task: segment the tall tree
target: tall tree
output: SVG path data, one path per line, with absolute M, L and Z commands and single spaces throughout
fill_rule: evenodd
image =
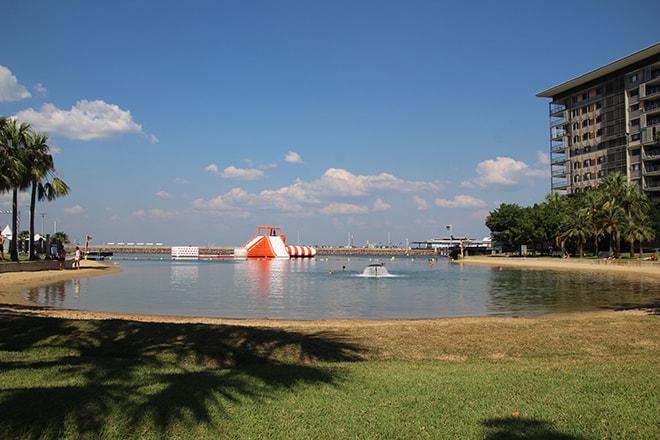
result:
M 68 194 L 69 188 L 66 183 L 54 175 L 55 171 L 54 163 L 48 143 L 48 136 L 44 134 L 32 132 L 26 138 L 24 154 L 24 164 L 27 171 L 26 175 L 29 179 L 29 184 L 31 188 L 30 201 L 30 226 L 29 257 L 31 261 L 35 259 L 34 239 L 35 235 L 35 212 L 36 202 L 45 200 L 52 201 L 58 197 Z
M 630 258 L 634 258 L 634 245 L 635 241 L 639 241 L 639 248 L 640 258 L 643 258 L 643 252 L 642 243 L 645 241 L 652 241 L 656 236 L 654 229 L 650 226 L 650 221 L 648 217 L 644 215 L 636 215 L 630 219 L 624 232 L 624 235 L 628 240 L 630 244 Z
M 590 235 L 590 225 L 588 213 L 584 210 L 571 210 L 567 212 L 560 228 L 560 236 L 562 240 L 573 239 L 577 241 L 578 245 L 578 256 L 582 257 L 584 253 L 584 245 L 588 236 Z
M 609 254 L 612 256 L 619 256 L 620 252 L 620 240 L 621 232 L 626 229 L 629 221 L 624 209 L 612 200 L 604 204 L 603 208 L 598 217 L 604 232 L 607 232 L 610 236 Z M 616 241 L 616 250 L 614 250 L 614 244 Z
M 587 218 L 590 230 L 590 235 L 594 241 L 594 255 L 598 257 L 599 245 L 599 238 L 602 232 L 602 226 L 599 220 L 599 216 L 602 206 L 601 198 L 596 190 L 590 190 L 585 192 L 580 201 L 582 205 L 582 208 Z
M 3 161 L 1 165 L 2 177 L 0 184 L 0 191 L 12 191 L 12 236 L 10 250 L 10 259 L 13 261 L 18 261 L 18 192 L 28 187 L 25 179 L 26 171 L 24 164 L 23 157 L 25 141 L 30 129 L 30 125 L 26 123 L 19 123 L 14 119 L 3 118 L 0 127 L 0 147 L 3 153 Z

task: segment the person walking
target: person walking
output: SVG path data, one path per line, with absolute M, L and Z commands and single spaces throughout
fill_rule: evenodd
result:
M 80 246 L 76 246 L 75 252 L 74 256 L 73 267 L 77 269 L 80 269 L 81 251 L 79 247 Z
M 60 242 L 58 245 L 58 252 L 59 270 L 64 270 L 65 266 L 66 254 L 66 250 L 64 247 L 63 243 Z

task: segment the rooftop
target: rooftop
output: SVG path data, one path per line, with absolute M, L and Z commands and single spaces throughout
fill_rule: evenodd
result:
M 540 97 L 551 98 L 569 90 L 587 83 L 591 81 L 612 73 L 632 65 L 645 59 L 660 54 L 660 42 L 625 57 L 582 75 L 539 93 L 535 96 Z

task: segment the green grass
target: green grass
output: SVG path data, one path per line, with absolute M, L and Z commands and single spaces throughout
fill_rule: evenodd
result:
M 589 438 L 660 438 L 660 330 L 657 316 L 613 313 L 609 317 L 526 320 L 442 320 L 435 322 L 339 325 L 329 323 L 305 326 L 257 327 L 221 325 L 143 323 L 128 321 L 78 321 L 0 314 L 0 438 L 24 439 L 77 438 L 127 439 L 200 438 L 327 438 L 391 439 L 396 438 L 578 439 Z

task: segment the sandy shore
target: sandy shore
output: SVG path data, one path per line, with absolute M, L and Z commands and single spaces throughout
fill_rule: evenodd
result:
M 496 266 L 503 268 L 509 267 L 526 268 L 537 270 L 568 270 L 598 272 L 612 272 L 624 274 L 646 276 L 660 278 L 660 262 L 656 261 L 641 260 L 633 260 L 581 259 L 573 258 L 567 259 L 543 257 L 538 258 L 532 257 L 527 258 L 523 257 L 487 256 L 472 256 L 456 264 L 478 264 Z
M 0 274 L 0 313 L 25 314 L 70 319 L 120 319 L 146 322 L 199 323 L 217 324 L 230 323 L 234 325 L 261 326 L 311 326 L 330 322 L 289 321 L 261 319 L 255 320 L 239 320 L 216 318 L 198 318 L 114 313 L 50 308 L 33 303 L 23 298 L 20 293 L 24 289 L 60 281 L 104 275 L 121 272 L 120 268 L 112 264 L 94 261 L 82 261 L 80 270 L 69 269 L 61 271 L 57 270 L 47 270 L 35 272 L 12 272 Z M 479 264 L 499 267 L 501 271 L 511 267 L 545 270 L 601 271 L 621 273 L 622 276 L 646 276 L 660 279 L 660 262 L 641 261 L 637 262 L 548 258 L 470 257 L 456 264 Z M 356 325 L 356 320 L 333 320 L 331 325 L 338 327 Z M 469 318 L 474 320 L 496 318 Z M 367 321 L 373 323 L 378 321 Z

